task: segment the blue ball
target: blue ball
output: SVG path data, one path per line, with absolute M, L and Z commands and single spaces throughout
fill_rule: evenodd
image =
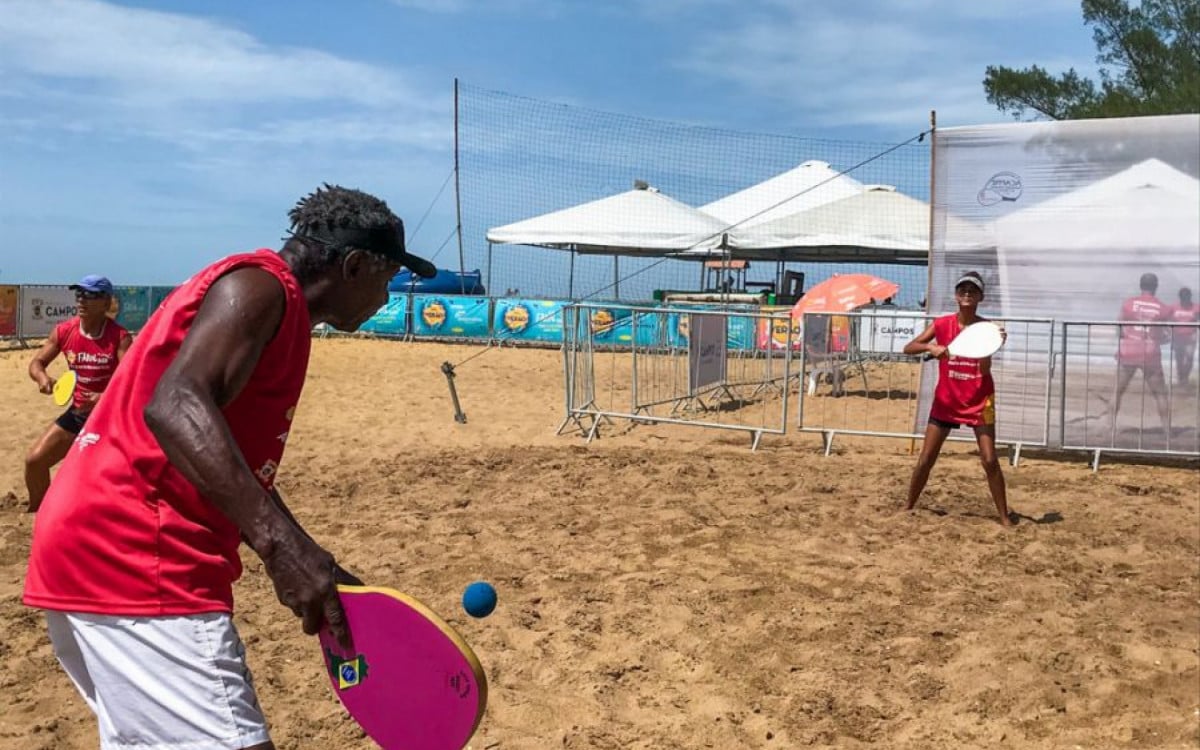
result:
M 467 586 L 463 594 L 462 603 L 466 612 L 473 617 L 482 618 L 491 614 L 495 609 L 497 602 L 497 595 L 495 590 L 488 582 L 476 581 Z

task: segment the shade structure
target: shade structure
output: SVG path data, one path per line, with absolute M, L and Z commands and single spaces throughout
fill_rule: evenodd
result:
M 649 186 L 639 185 L 635 189 L 491 229 L 486 234 L 490 243 L 529 245 L 597 254 L 643 256 L 661 256 L 692 250 L 715 250 L 723 245 L 727 226 L 724 222 L 672 198 Z
M 894 296 L 899 290 L 899 285 L 891 281 L 867 274 L 845 274 L 834 276 L 814 286 L 792 307 L 791 314 L 792 319 L 799 319 L 806 313 L 826 313 L 847 312 L 875 301 L 881 301 Z
M 792 169 L 722 198 L 699 207 L 701 211 L 741 230 L 860 193 L 864 187 L 862 183 L 835 170 L 827 162 L 812 160 L 807 161 Z

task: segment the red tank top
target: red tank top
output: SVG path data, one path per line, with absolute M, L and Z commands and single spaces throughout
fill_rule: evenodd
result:
M 271 488 L 306 373 L 311 340 L 310 318 L 301 289 L 284 260 L 270 249 L 223 259 L 203 270 L 169 295 L 137 337 L 54 479 L 36 518 L 24 595 L 25 604 L 46 609 L 132 616 L 162 616 L 232 610 L 232 583 L 240 576 L 239 529 L 172 466 L 141 416 L 163 372 L 175 358 L 209 288 L 221 276 L 240 267 L 259 267 L 277 277 L 286 295 L 286 310 L 275 336 L 265 348 L 247 385 L 222 412 L 233 438 L 264 488 Z
M 983 373 L 978 360 L 948 355 L 938 360 L 939 374 L 930 415 L 933 418 L 962 425 L 975 426 L 994 422 L 993 397 L 995 390 L 992 375 Z M 934 320 L 935 343 L 945 347 L 963 330 L 955 313 Z
M 1166 327 L 1141 325 L 1121 325 L 1120 330 L 1120 339 L 1118 345 L 1117 359 L 1120 364 L 1130 366 L 1139 366 L 1161 364 L 1161 343 L 1167 339 L 1168 332 Z M 1135 321 L 1148 323 L 1159 322 L 1169 322 L 1170 318 L 1168 307 L 1149 292 L 1127 299 L 1122 305 L 1120 321 Z
M 1169 319 L 1175 323 L 1195 323 L 1200 322 L 1200 305 L 1193 304 L 1188 308 L 1178 304 L 1171 306 Z M 1189 343 L 1195 340 L 1197 336 L 1197 327 L 1172 327 L 1172 334 L 1174 341 L 1178 343 Z
M 93 339 L 84 334 L 79 317 L 73 317 L 59 324 L 55 330 L 60 348 L 67 361 L 69 368 L 75 372 L 77 379 L 72 406 L 77 409 L 84 410 L 91 408 L 89 396 L 104 393 L 118 365 L 117 352 L 120 343 L 127 334 L 126 330 L 111 319 L 106 319 L 101 333 Z

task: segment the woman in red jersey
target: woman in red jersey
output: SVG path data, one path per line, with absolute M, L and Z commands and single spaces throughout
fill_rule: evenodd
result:
M 108 278 L 91 274 L 69 288 L 75 292 L 77 315 L 57 325 L 29 365 L 29 374 L 43 394 L 52 394 L 55 382 L 46 369 L 61 352 L 70 369 L 76 373 L 77 383 L 73 397 L 65 412 L 56 419 L 30 449 L 25 459 L 25 480 L 29 495 L 28 510 L 36 513 L 50 484 L 50 471 L 65 455 L 112 378 L 118 364 L 131 344 L 131 337 L 125 329 L 107 316 L 114 288 Z
M 1007 507 L 1006 486 L 995 450 L 995 390 L 991 372 L 991 358 L 969 359 L 950 355 L 946 348 L 962 329 L 984 319 L 977 316 L 977 308 L 984 296 L 984 281 L 978 272 L 967 272 L 956 283 L 954 290 L 959 312 L 935 319 L 924 331 L 905 346 L 903 352 L 909 355 L 927 354 L 939 360 L 939 375 L 921 453 L 910 480 L 906 509 L 912 510 L 924 488 L 942 447 L 951 430 L 961 426 L 973 427 L 992 498 L 1003 526 L 1014 526 Z

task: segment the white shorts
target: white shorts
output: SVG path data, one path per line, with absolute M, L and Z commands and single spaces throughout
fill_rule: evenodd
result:
M 228 613 L 162 617 L 125 617 L 46 611 L 49 633 L 57 658 L 98 719 L 101 750 L 239 750 L 269 741 L 269 735 L 244 658 L 245 650 Z

